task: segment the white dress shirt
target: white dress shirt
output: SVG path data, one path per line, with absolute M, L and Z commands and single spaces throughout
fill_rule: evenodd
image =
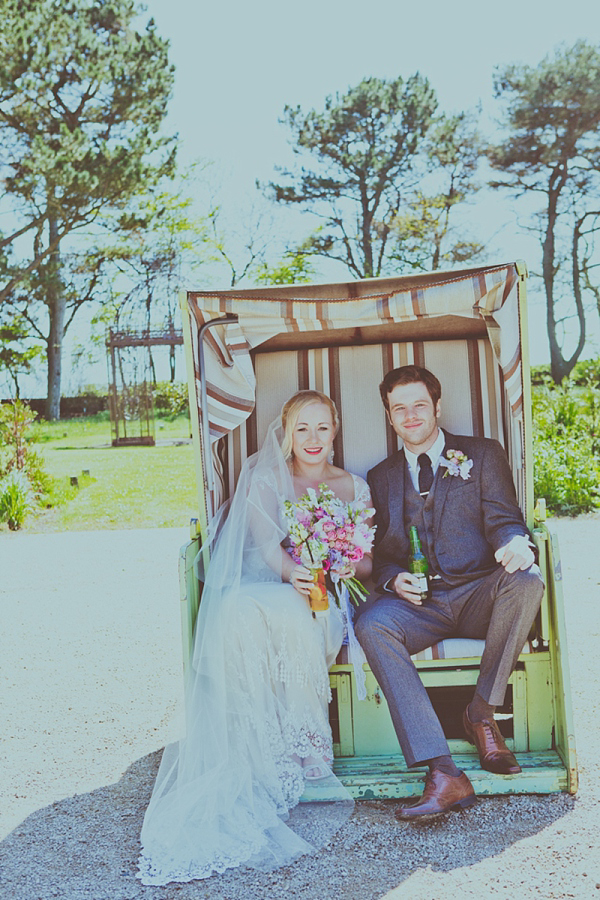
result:
M 445 436 L 442 430 L 438 428 L 438 435 L 433 445 L 426 451 L 431 461 L 434 477 L 438 468 L 445 444 Z M 419 487 L 418 478 L 419 474 L 418 455 L 410 451 L 405 445 L 404 451 L 413 485 L 418 493 Z

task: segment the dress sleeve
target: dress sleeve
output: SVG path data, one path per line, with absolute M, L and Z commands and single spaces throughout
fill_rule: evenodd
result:
M 366 481 L 359 476 L 353 474 L 352 476 L 354 483 L 354 492 L 355 490 L 354 502 L 363 504 L 366 507 L 372 507 L 372 501 L 370 489 Z

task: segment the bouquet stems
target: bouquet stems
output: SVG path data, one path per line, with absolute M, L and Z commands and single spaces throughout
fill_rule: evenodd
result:
M 347 587 L 350 598 L 356 606 L 360 606 L 360 602 L 367 600 L 368 593 L 363 584 L 354 576 L 352 577 L 343 579 L 343 582 Z

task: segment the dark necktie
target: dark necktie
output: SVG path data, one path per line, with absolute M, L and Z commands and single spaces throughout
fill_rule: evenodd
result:
M 418 476 L 419 488 L 420 495 L 427 495 L 431 488 L 434 478 L 431 461 L 429 455 L 425 453 L 418 455 L 419 472 Z

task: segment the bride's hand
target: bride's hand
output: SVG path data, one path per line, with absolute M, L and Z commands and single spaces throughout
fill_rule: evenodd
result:
M 346 565 L 335 570 L 335 574 L 342 579 L 351 578 L 355 576 L 355 566 L 350 561 Z
M 291 585 L 300 593 L 308 596 L 312 587 L 314 587 L 314 582 L 312 574 L 308 568 L 297 564 L 291 572 L 289 580 Z

